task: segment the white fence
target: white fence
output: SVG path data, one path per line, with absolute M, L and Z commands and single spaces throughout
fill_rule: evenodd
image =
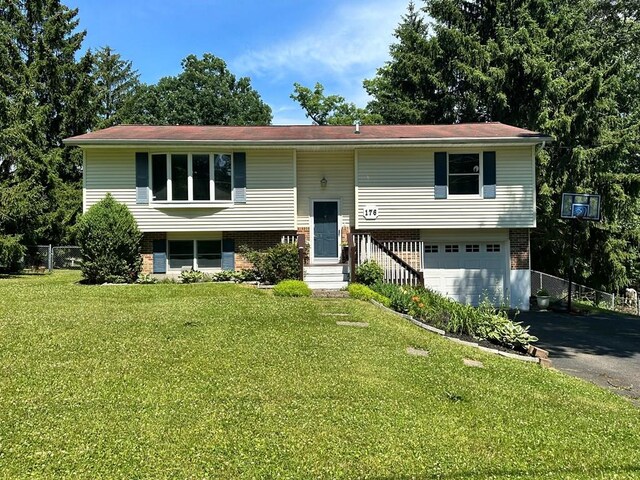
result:
M 356 252 L 356 256 L 358 265 L 370 260 L 374 261 L 381 266 L 384 272 L 384 279 L 386 282 L 399 284 L 416 285 L 420 284 L 420 280 L 417 275 L 408 268 L 402 262 L 408 265 L 418 272 L 421 272 L 423 265 L 423 242 L 419 241 L 404 241 L 378 242 L 367 234 L 354 234 L 353 239 Z M 392 252 L 398 259 L 390 255 L 385 249 Z

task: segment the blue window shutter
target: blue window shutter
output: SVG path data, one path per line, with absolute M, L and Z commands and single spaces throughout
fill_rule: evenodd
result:
M 483 197 L 492 199 L 496 197 L 496 151 L 489 151 L 487 152 L 483 152 Z
M 233 154 L 234 190 L 234 203 L 246 203 L 246 153 L 242 152 L 236 152 Z
M 435 176 L 435 180 L 434 195 L 436 199 L 440 199 L 447 198 L 447 152 L 436 152 L 434 156 Z
M 166 273 L 166 240 L 153 240 L 153 273 L 158 274 L 162 274 Z
M 223 270 L 227 270 L 234 271 L 235 269 L 235 252 L 234 254 L 235 246 L 235 241 L 232 239 L 222 239 L 222 253 L 221 266 Z
M 136 164 L 136 204 L 149 204 L 149 195 L 148 191 L 149 183 L 149 175 L 148 152 L 138 152 L 135 154 Z

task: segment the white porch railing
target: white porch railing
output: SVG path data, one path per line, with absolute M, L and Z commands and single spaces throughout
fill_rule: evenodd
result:
M 296 244 L 298 241 L 298 235 L 296 234 L 286 234 L 281 236 L 281 243 L 286 244 Z
M 422 269 L 423 265 L 423 241 L 398 241 L 380 242 L 376 240 L 369 234 L 352 234 L 355 252 L 355 267 L 369 260 L 373 260 L 384 269 L 384 282 L 406 285 L 419 285 L 423 283 Z

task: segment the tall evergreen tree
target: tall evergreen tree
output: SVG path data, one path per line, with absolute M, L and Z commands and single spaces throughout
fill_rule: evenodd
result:
M 130 100 L 139 86 L 139 74 L 133 68 L 132 62 L 122 59 L 121 55 L 113 51 L 108 45 L 99 49 L 95 54 L 93 75 L 97 92 L 97 104 L 96 108 L 97 118 L 96 128 L 104 128 L 119 123 L 119 118 L 126 102 Z
M 556 141 L 538 155 L 538 226 L 532 237 L 534 267 L 564 275 L 569 265 L 558 265 L 557 258 L 568 258 L 567 223 L 558 219 L 561 193 L 569 191 L 602 193 L 604 199 L 603 223 L 581 225 L 578 243 L 578 276 L 582 281 L 609 289 L 617 289 L 632 282 L 638 282 L 637 267 L 640 256 L 640 207 L 638 194 L 640 182 L 639 141 L 640 71 L 638 1 L 576 0 L 427 0 L 423 11 L 433 19 L 432 31 L 427 31 L 422 15 L 411 5 L 396 33 L 399 42 L 391 47 L 391 58 L 365 86 L 373 98 L 370 107 L 388 122 L 444 123 L 470 121 L 500 121 L 553 135 Z
M 78 25 L 77 10 L 72 10 L 61 4 L 59 0 L 5 0 L 0 3 L 0 34 L 2 38 L 0 53 L 2 91 L 0 95 L 0 208 L 0 234 L 22 236 L 25 242 L 49 241 L 58 242 L 65 234 L 65 226 L 53 222 L 62 198 L 70 198 L 66 186 L 64 195 L 55 189 L 61 185 L 76 185 L 71 190 L 75 210 L 80 201 L 81 154 L 63 147 L 62 138 L 85 132 L 92 124 L 94 117 L 92 102 L 94 87 L 91 77 L 92 57 L 88 52 L 77 62 L 75 56 L 86 33 L 76 31 Z

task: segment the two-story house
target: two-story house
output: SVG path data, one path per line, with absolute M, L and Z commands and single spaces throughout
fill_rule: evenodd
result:
M 397 251 L 414 253 L 406 258 L 423 271 L 426 285 L 461 301 L 476 303 L 483 293 L 497 301 L 509 299 L 512 306 L 527 309 L 530 293 L 529 231 L 536 226 L 535 150 L 551 139 L 538 133 L 498 123 L 445 125 L 345 126 L 166 126 L 122 125 L 66 139 L 66 144 L 80 146 L 84 153 L 83 207 L 85 211 L 108 193 L 129 207 L 143 233 L 144 272 L 169 273 L 188 267 L 201 270 L 236 269 L 247 265 L 237 249 L 242 245 L 257 248 L 267 247 L 303 232 L 310 243 L 310 264 L 337 264 L 348 233 L 367 233 Z

